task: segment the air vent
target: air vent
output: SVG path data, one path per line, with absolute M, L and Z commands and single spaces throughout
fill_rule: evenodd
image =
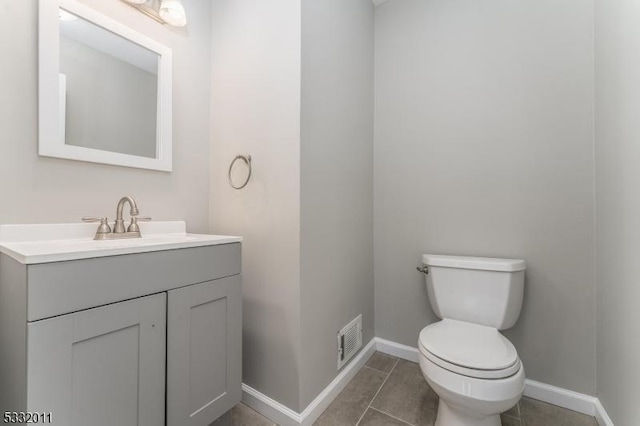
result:
M 362 315 L 360 315 L 353 320 L 342 329 L 338 333 L 338 369 L 342 368 L 362 346 Z

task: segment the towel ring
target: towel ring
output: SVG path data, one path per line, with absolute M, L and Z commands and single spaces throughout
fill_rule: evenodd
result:
M 229 167 L 228 172 L 228 181 L 231 187 L 236 190 L 243 189 L 248 183 L 251 177 L 252 172 L 251 157 L 250 155 L 245 156 L 243 155 L 237 155 L 232 161 Z M 243 184 L 238 186 L 235 185 L 232 179 L 232 173 L 233 167 L 237 160 L 243 160 L 247 166 L 249 170 L 247 177 Z

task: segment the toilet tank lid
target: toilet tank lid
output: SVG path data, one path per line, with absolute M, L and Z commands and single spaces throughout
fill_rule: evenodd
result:
M 517 259 L 493 258 L 458 256 L 435 255 L 429 254 L 425 254 L 421 257 L 424 265 L 443 267 L 464 269 L 481 270 L 507 272 L 512 272 L 521 271 L 526 269 L 525 260 Z

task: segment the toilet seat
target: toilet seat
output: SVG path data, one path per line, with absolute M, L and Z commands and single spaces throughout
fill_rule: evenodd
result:
M 420 355 L 442 368 L 451 372 L 467 377 L 481 379 L 500 379 L 507 378 L 517 373 L 520 369 L 520 361 L 518 360 L 511 366 L 506 369 L 498 370 L 476 370 L 459 366 L 448 362 L 439 358 L 436 356 L 425 350 L 421 346 L 420 351 Z
M 483 379 L 502 379 L 516 374 L 519 370 L 521 364 L 514 346 L 495 328 L 449 319 L 445 319 L 439 322 L 429 325 L 422 330 L 419 337 L 419 347 L 421 355 L 425 357 L 435 364 L 449 371 L 469 377 Z

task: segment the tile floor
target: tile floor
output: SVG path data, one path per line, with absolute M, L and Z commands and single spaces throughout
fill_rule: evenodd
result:
M 318 426 L 434 426 L 439 398 L 424 380 L 418 364 L 376 352 L 314 424 Z M 503 426 L 598 426 L 594 418 L 525 397 L 514 407 L 502 416 Z M 232 409 L 231 422 L 232 426 L 277 426 L 242 403 Z
M 231 411 L 231 422 L 230 422 L 232 426 L 277 426 L 276 424 L 247 406 L 241 403 L 235 406 Z

